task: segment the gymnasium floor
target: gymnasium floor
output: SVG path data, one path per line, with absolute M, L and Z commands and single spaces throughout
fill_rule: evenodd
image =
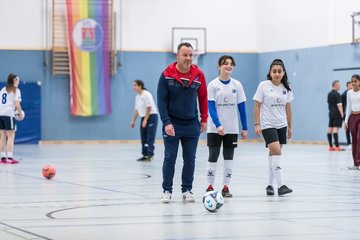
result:
M 16 154 L 22 160 L 19 165 L 0 165 L 1 194 L 0 199 L 0 240 L 31 239 L 54 239 L 63 240 L 84 239 L 88 240 L 102 239 L 106 240 L 119 239 L 271 239 L 295 240 L 314 239 L 338 240 L 343 239 L 360 239 L 360 171 L 346 170 L 352 161 L 351 151 L 337 152 L 328 152 L 326 145 L 311 145 L 289 144 L 284 148 L 283 155 L 285 160 L 283 166 L 286 184 L 295 190 L 292 194 L 282 197 L 265 195 L 265 188 L 267 184 L 267 153 L 262 143 L 241 143 L 236 150 L 233 177 L 231 187 L 234 197 L 226 200 L 224 206 L 216 213 L 207 212 L 201 202 L 206 186 L 206 174 L 207 148 L 205 144 L 199 144 L 196 171 L 193 191 L 196 197 L 196 203 L 182 203 L 180 189 L 181 158 L 178 159 L 175 177 L 173 200 L 169 205 L 160 202 L 162 177 L 161 173 L 163 144 L 156 144 L 156 159 L 152 162 L 137 162 L 140 146 L 136 144 L 40 145 L 16 145 Z M 46 163 L 54 164 L 57 169 L 57 176 L 52 180 L 46 180 L 41 175 L 41 167 Z M 220 189 L 222 181 L 222 165 L 218 167 L 216 188 Z

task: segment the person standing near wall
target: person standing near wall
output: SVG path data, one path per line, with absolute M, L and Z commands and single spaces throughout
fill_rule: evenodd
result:
M 234 150 L 237 146 L 239 129 L 238 112 L 239 110 L 240 114 L 242 126 L 241 138 L 246 140 L 247 134 L 247 124 L 245 103 L 246 98 L 242 84 L 237 80 L 232 78 L 231 74 L 236 64 L 232 56 L 224 55 L 219 58 L 218 62 L 219 76 L 217 77 L 208 84 L 208 105 L 211 118 L 208 119 L 207 142 L 209 150 L 209 156 L 207 166 L 207 174 L 208 186 L 206 191 L 214 191 L 213 187 L 215 180 L 217 166 L 217 162 L 220 152 L 221 144 L 223 144 L 224 172 L 223 177 L 223 184 L 222 195 L 225 197 L 233 197 L 229 190 L 229 185 L 231 180 Z
M 182 182 L 181 189 L 184 202 L 194 202 L 193 192 L 191 193 L 194 176 L 196 152 L 200 132 L 204 132 L 207 126 L 208 108 L 206 82 L 204 74 L 197 66 L 192 64 L 193 46 L 189 43 L 185 42 L 178 45 L 176 57 L 177 61 L 166 68 L 161 75 L 158 84 L 157 95 L 159 112 L 163 125 L 163 137 L 165 150 L 164 153 L 164 160 L 162 169 L 163 175 L 163 193 L 161 201 L 168 204 L 171 200 L 173 184 L 173 179 L 175 171 L 175 165 L 178 151 L 179 141 L 182 145 L 183 155 Z M 198 116 L 198 106 L 197 102 L 199 102 L 200 118 L 200 123 Z
M 352 140 L 352 154 L 353 158 L 354 166 L 348 168 L 354 170 L 360 170 L 360 77 L 358 74 L 354 74 L 351 81 L 352 83 L 352 89 L 347 92 L 347 105 L 346 109 L 345 128 L 349 130 L 351 134 Z
M 0 93 L 1 97 L 0 114 L 0 141 L 1 163 L 6 164 L 16 164 L 20 162 L 13 158 L 14 145 L 16 124 L 15 123 L 15 108 L 19 115 L 19 120 L 24 118 L 23 112 L 21 106 L 21 92 L 18 87 L 20 79 L 17 75 L 13 74 L 9 74 L 7 81 L 6 86 L 1 89 Z
M 342 151 L 343 149 L 339 146 L 338 133 L 338 129 L 341 128 L 344 115 L 342 106 L 341 95 L 339 94 L 340 84 L 338 80 L 336 80 L 332 82 L 332 89 L 329 93 L 327 99 L 329 111 L 329 120 L 327 136 L 329 145 L 328 150 L 331 151 Z M 333 147 L 332 137 L 333 135 L 334 139 L 335 147 Z
M 270 80 L 263 81 L 260 83 L 253 98 L 255 100 L 254 111 L 254 121 L 255 131 L 258 135 L 262 134 L 266 143 L 266 146 L 269 150 L 269 154 L 268 158 L 269 162 L 269 174 L 268 185 L 266 189 L 267 195 L 274 195 L 273 181 L 276 180 L 278 187 L 278 195 L 284 195 L 292 192 L 293 190 L 284 185 L 281 162 L 282 149 L 282 145 L 287 143 L 287 138 L 292 137 L 292 120 L 291 101 L 294 99 L 292 91 L 289 85 L 286 70 L 283 61 L 280 59 L 276 59 L 271 63 L 267 78 Z
M 155 147 L 154 146 L 155 139 L 158 121 L 158 117 L 156 105 L 152 95 L 149 91 L 147 91 L 142 80 L 134 80 L 133 85 L 133 90 L 138 93 L 135 98 L 135 111 L 133 117 L 131 121 L 131 127 L 134 128 L 134 125 L 137 118 L 139 115 L 141 117 L 140 126 L 140 130 L 142 149 L 142 154 L 144 156 L 136 160 L 139 161 L 149 161 L 153 160 L 154 152 Z
M 346 117 L 347 96 L 347 92 L 351 89 L 352 89 L 352 82 L 350 81 L 349 80 L 346 84 L 347 88 L 341 95 L 343 111 L 344 113 L 344 121 Z M 350 146 L 351 142 L 351 140 L 350 133 L 348 128 L 345 128 L 346 139 L 347 141 L 347 145 Z

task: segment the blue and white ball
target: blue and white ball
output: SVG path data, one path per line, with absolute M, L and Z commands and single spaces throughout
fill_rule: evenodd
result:
M 224 202 L 224 198 L 223 198 L 222 194 L 216 191 L 209 191 L 204 195 L 203 200 L 204 207 L 209 211 L 211 212 L 215 212 L 216 211 L 223 206 Z
M 17 121 L 21 121 L 24 120 L 25 116 L 25 113 L 22 109 L 22 113 L 23 117 L 21 119 L 19 114 L 16 109 L 15 114 L 15 118 Z

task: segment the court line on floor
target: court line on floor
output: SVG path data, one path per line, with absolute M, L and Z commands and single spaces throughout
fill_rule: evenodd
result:
M 10 225 L 3 222 L 0 222 L 0 224 L 9 228 L 25 233 L 30 235 L 33 236 L 46 240 L 52 240 L 54 239 L 50 238 L 37 234 L 21 228 Z M 15 235 L 17 234 L 7 232 L 7 233 L 12 234 L 17 236 L 19 235 Z M 34 239 L 32 238 L 24 238 L 27 239 Z
M 115 189 L 111 189 L 107 188 L 94 186 L 83 184 L 71 182 L 63 181 L 56 179 L 51 179 L 51 181 L 59 183 L 67 184 L 71 185 L 78 186 L 95 189 L 100 190 L 108 191 L 113 192 L 126 194 L 134 196 L 144 197 L 148 197 L 147 195 L 132 193 L 121 191 Z M 44 178 L 42 177 L 32 176 L 24 174 L 16 173 L 10 173 L 17 176 L 21 176 L 31 178 L 44 180 Z M 139 174 L 144 176 L 144 179 L 151 178 L 151 175 L 147 174 Z

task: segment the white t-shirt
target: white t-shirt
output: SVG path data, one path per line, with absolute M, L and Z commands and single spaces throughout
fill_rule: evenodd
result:
M 231 78 L 229 83 L 225 84 L 220 81 L 219 78 L 216 78 L 209 83 L 207 88 L 208 92 L 208 101 L 215 101 L 216 110 L 217 112 L 218 118 L 222 126 L 224 127 L 225 133 L 230 134 L 239 134 L 238 108 L 238 104 L 246 101 L 246 97 L 242 85 L 238 80 Z M 207 133 L 217 133 L 215 124 L 209 116 L 208 121 Z
M 355 92 L 352 88 L 351 90 L 347 91 L 347 98 L 346 115 L 345 122 L 348 123 L 349 116 L 351 115 L 351 112 L 359 112 L 360 110 L 360 91 Z
M 0 108 L 0 116 L 5 116 L 14 117 L 15 115 L 15 102 L 16 100 L 20 102 L 21 102 L 21 93 L 20 89 L 17 88 L 15 93 L 13 92 L 8 93 L 6 90 L 6 87 L 3 87 L 0 92 L 1 101 Z
M 289 91 L 281 84 L 277 86 L 273 84 L 270 80 L 266 80 L 261 82 L 258 87 L 253 99 L 261 103 L 260 112 L 260 123 L 261 129 L 274 128 L 279 129 L 287 126 L 287 119 L 285 107 L 287 103 L 289 103 L 294 99 L 292 91 Z
M 143 90 L 141 94 L 137 94 L 135 98 L 135 110 L 137 110 L 140 117 L 144 117 L 146 115 L 146 111 L 147 107 L 151 107 L 150 115 L 151 114 L 157 114 L 157 110 L 153 97 L 149 91 L 145 90 Z

